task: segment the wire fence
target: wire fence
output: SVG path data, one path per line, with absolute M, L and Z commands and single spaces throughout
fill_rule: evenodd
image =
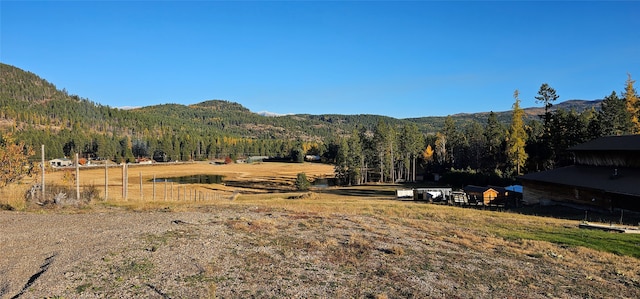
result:
M 69 203 L 88 202 L 94 200 L 116 201 L 120 200 L 129 201 L 143 201 L 160 202 L 164 201 L 185 202 L 198 202 L 229 199 L 234 199 L 236 194 L 231 195 L 222 191 L 210 190 L 201 186 L 186 184 L 178 184 L 165 178 L 157 179 L 155 173 L 151 179 L 139 172 L 137 176 L 129 176 L 129 164 L 114 165 L 121 168 L 121 175 L 113 177 L 113 165 L 104 164 L 104 180 L 102 185 L 95 184 L 95 174 L 90 182 L 85 182 L 80 172 L 78 155 L 75 156 L 75 162 L 72 167 L 59 168 L 53 171 L 66 171 L 63 175 L 62 183 L 53 183 L 47 180 L 47 172 L 52 172 L 51 168 L 47 169 L 44 157 L 45 149 L 42 145 L 41 175 L 36 178 L 34 183 L 25 191 L 23 196 L 16 195 L 41 204 L 50 202 L 57 203 Z M 120 183 L 113 183 L 113 179 L 120 179 Z

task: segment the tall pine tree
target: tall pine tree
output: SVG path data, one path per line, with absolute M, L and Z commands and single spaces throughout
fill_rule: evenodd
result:
M 556 93 L 556 91 L 546 83 L 543 83 L 538 92 L 538 96 L 535 97 L 537 103 L 541 103 L 544 104 L 544 114 L 539 116 L 543 119 L 543 132 L 540 141 L 540 146 L 538 154 L 543 162 L 543 169 L 551 169 L 554 167 L 555 151 L 552 146 L 551 137 L 552 133 L 551 128 L 552 115 L 551 109 L 554 103 L 559 97 Z
M 614 90 L 609 96 L 605 97 L 601 103 L 601 108 L 597 115 L 597 121 L 599 126 L 600 134 L 603 136 L 630 134 L 632 124 L 629 112 L 626 108 L 626 104 L 625 100 L 618 97 Z

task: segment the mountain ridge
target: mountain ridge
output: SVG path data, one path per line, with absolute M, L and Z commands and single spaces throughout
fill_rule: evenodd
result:
M 143 124 L 150 127 L 146 130 L 166 130 L 166 125 L 246 138 L 299 138 L 318 141 L 328 136 L 347 134 L 358 128 L 364 127 L 371 130 L 381 120 L 394 125 L 409 123 L 416 123 L 422 132 L 428 134 L 437 132 L 443 127 L 445 116 L 426 116 L 414 118 L 395 118 L 390 116 L 362 114 L 285 114 L 252 112 L 240 103 L 221 99 L 207 100 L 193 104 L 180 104 L 170 103 L 139 107 L 114 108 L 94 102 L 76 95 L 69 95 L 65 89 L 60 90 L 53 84 L 35 74 L 0 62 L 0 95 L 2 102 L 8 113 L 1 115 L 7 120 L 14 120 L 17 127 L 25 127 L 25 121 L 39 123 L 54 123 L 56 127 L 82 126 L 83 122 L 86 126 L 101 127 L 100 121 L 106 121 L 111 128 L 128 135 L 136 132 L 130 128 Z M 573 109 L 580 111 L 593 108 L 598 109 L 601 100 L 569 100 L 555 104 L 552 109 Z M 478 112 L 474 113 L 459 113 L 450 115 L 458 125 L 463 126 L 473 121 L 485 123 L 490 112 Z M 540 107 L 524 107 L 526 118 L 535 119 L 545 110 Z M 499 121 L 505 124 L 509 123 L 511 111 L 499 111 L 495 113 Z M 79 114 L 73 110 L 85 111 Z
M 69 96 L 65 89 L 60 90 L 52 83 L 34 73 L 4 63 L 0 63 L 2 66 L 2 76 L 0 76 L 0 84 L 6 84 L 11 81 L 21 81 L 23 85 L 25 80 L 17 79 L 25 76 L 21 75 L 16 76 L 16 73 L 22 72 L 28 76 L 33 76 L 38 78 L 34 85 L 41 86 L 41 91 L 37 99 L 33 95 L 26 101 L 45 101 L 62 97 L 55 95 L 56 91 L 60 91 L 64 97 Z M 253 112 L 240 103 L 222 99 L 216 99 L 212 100 L 204 100 L 200 102 L 192 104 L 177 104 L 189 107 L 194 107 L 211 108 L 217 110 L 228 109 L 243 112 L 250 112 L 259 115 L 269 117 L 275 117 L 297 115 L 313 115 L 315 114 L 299 113 L 297 114 L 266 111 Z M 593 100 L 571 99 L 554 104 L 552 110 L 561 109 L 569 110 L 574 109 L 579 112 L 592 107 L 597 107 L 602 100 L 601 99 Z M 111 107 L 115 109 L 128 110 L 140 109 L 162 105 L 173 104 L 167 103 L 145 106 L 136 106 L 114 107 L 105 104 L 95 103 L 101 106 Z M 540 115 L 544 111 L 544 107 L 527 107 L 523 109 L 528 117 Z M 372 115 L 392 118 L 400 120 L 411 120 L 427 118 L 438 118 L 447 116 L 430 116 L 428 115 L 417 117 L 403 118 L 399 118 L 383 115 L 372 114 Z M 456 113 L 448 115 L 454 117 L 460 117 L 478 115 L 488 115 L 491 111 L 482 111 L 484 112 L 464 113 Z M 344 114 L 337 113 L 333 114 L 319 114 L 317 115 L 350 116 L 361 114 Z M 507 110 L 505 111 L 492 111 L 497 114 L 511 113 Z M 69 97 L 79 98 L 76 94 Z M 30 96 L 28 95 L 22 95 L 22 98 Z M 7 71 L 9 69 L 13 70 Z

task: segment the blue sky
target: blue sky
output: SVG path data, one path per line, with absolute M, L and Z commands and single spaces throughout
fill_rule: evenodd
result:
M 259 1 L 255 2 L 179 1 L 0 1 L 0 61 L 35 73 L 69 92 L 112 107 L 153 105 L 167 103 L 193 104 L 211 99 L 223 99 L 239 103 L 256 112 L 298 113 L 377 114 L 401 118 L 487 111 L 511 110 L 513 90 L 519 89 L 523 107 L 536 106 L 534 98 L 541 84 L 546 82 L 556 89 L 561 101 L 572 99 L 600 99 L 614 91 L 621 92 L 628 73 L 640 79 L 640 2 L 482 2 L 442 2 L 420 1 L 403 2 Z

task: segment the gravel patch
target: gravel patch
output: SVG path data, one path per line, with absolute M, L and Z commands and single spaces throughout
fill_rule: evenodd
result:
M 459 236 L 447 236 L 451 228 L 445 228 L 440 235 L 432 229 L 423 230 L 371 216 L 319 215 L 246 207 L 215 207 L 186 212 L 152 212 L 108 211 L 73 214 L 53 212 L 43 214 L 0 211 L 0 298 L 40 298 L 57 296 L 67 298 L 192 298 L 283 297 L 290 298 L 337 297 L 378 298 L 471 297 L 556 298 L 615 297 L 640 298 L 639 272 L 631 277 L 608 273 L 589 273 L 588 269 L 567 267 L 567 261 L 551 255 L 529 256 L 507 248 L 480 250 L 461 241 Z M 557 247 L 561 257 L 571 258 L 572 251 Z M 435 225 L 425 220 L 425 225 Z

